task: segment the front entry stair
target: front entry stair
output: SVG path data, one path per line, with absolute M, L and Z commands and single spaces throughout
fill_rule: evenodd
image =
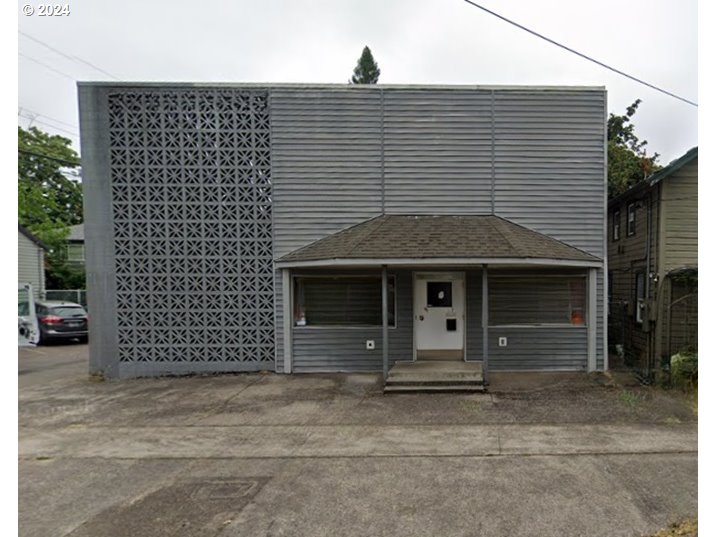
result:
M 422 360 L 421 361 L 397 363 L 389 370 L 384 390 L 385 393 L 407 392 L 453 392 L 457 391 L 472 392 L 481 392 L 486 390 L 484 382 L 481 362 Z

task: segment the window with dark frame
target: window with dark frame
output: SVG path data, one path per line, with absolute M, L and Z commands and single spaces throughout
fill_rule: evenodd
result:
M 613 212 L 612 231 L 612 241 L 616 241 L 620 239 L 620 210 L 616 210 Z
M 522 325 L 562 325 L 587 326 L 587 311 L 586 278 L 581 276 L 554 277 L 537 275 L 516 277 L 495 275 L 490 277 L 489 288 L 489 321 L 491 326 Z
M 636 211 L 637 207 L 636 203 L 630 203 L 627 208 L 627 236 L 634 236 L 636 229 Z
M 85 262 L 85 255 L 84 244 L 75 243 L 71 243 L 66 246 L 67 259 L 68 261 L 81 262 Z
M 382 326 L 382 282 L 380 276 L 306 276 L 294 278 L 294 326 L 354 327 L 369 326 Z M 396 327 L 396 305 L 395 276 L 388 276 L 388 327 Z

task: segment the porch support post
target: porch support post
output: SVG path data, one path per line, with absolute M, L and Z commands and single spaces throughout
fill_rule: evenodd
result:
M 283 310 L 282 314 L 283 326 L 283 372 L 287 374 L 292 373 L 293 329 L 293 292 L 290 274 L 290 269 L 282 269 L 282 292 Z
M 489 347 L 488 330 L 488 277 L 487 264 L 482 264 L 482 312 L 481 316 L 482 324 L 482 359 L 483 381 L 485 385 L 489 385 L 489 378 L 488 351 Z
M 388 353 L 389 349 L 388 332 L 388 287 L 387 266 L 382 264 L 381 278 L 382 300 L 382 345 L 383 375 L 384 385 L 387 380 L 388 374 Z
M 598 321 L 597 316 L 597 269 L 589 269 L 587 283 L 588 291 L 587 302 L 587 358 L 588 358 L 587 365 L 588 372 L 596 371 L 597 365 L 597 325 Z

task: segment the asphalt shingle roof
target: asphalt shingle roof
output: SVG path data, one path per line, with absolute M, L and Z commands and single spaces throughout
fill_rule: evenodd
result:
M 284 263 L 339 259 L 371 259 L 490 258 L 523 258 L 599 262 L 598 258 L 578 249 L 500 217 L 490 215 L 480 216 L 422 216 L 386 215 L 371 219 L 317 241 L 284 256 L 277 261 Z

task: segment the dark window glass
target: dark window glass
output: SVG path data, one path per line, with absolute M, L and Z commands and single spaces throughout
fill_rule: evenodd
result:
M 441 307 L 452 308 L 452 282 L 427 282 L 427 307 Z
M 615 241 L 620 239 L 620 211 L 616 210 L 613 214 L 613 218 L 612 223 L 613 224 L 612 239 Z
M 82 307 L 74 306 L 58 306 L 50 309 L 50 313 L 58 316 L 63 318 L 78 317 L 83 317 L 87 315 L 86 311 Z
M 636 205 L 637 204 L 633 203 L 628 206 L 627 211 L 627 235 L 630 236 L 634 235 L 636 230 Z
M 382 326 L 382 294 L 380 277 L 351 277 L 347 276 L 329 277 L 296 277 L 294 287 L 294 325 L 299 326 Z M 395 276 L 388 276 L 388 325 L 395 327 Z
M 575 276 L 556 277 L 542 276 L 494 276 L 489 278 L 489 325 L 549 324 L 563 324 L 586 325 L 586 278 Z

